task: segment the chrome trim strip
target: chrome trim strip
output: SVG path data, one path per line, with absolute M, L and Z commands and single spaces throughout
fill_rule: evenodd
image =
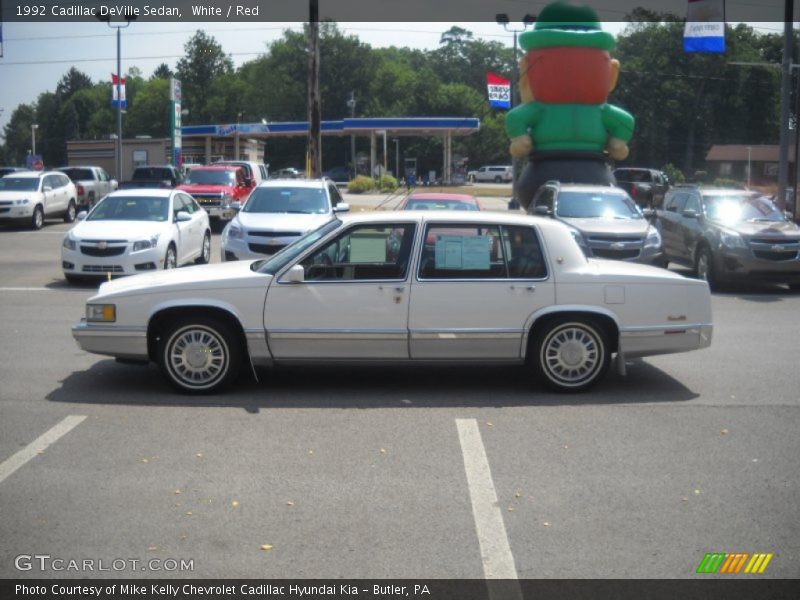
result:
M 94 337 L 113 338 L 117 337 L 134 338 L 146 338 L 147 334 L 146 327 L 115 328 L 107 326 L 101 326 L 82 322 L 72 327 L 73 337 L 86 337 L 90 336 Z
M 678 325 L 650 326 L 644 326 L 620 328 L 620 337 L 639 337 L 649 335 L 655 333 L 665 333 L 673 331 L 681 331 L 696 330 L 713 327 L 713 324 L 690 323 Z
M 365 330 L 343 329 L 341 330 L 271 330 L 266 332 L 270 340 L 339 340 L 343 341 L 348 340 L 406 340 L 408 336 L 407 330 Z

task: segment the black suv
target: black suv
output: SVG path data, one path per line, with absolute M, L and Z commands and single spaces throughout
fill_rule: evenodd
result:
M 788 284 L 794 290 L 800 289 L 800 228 L 788 220 L 771 199 L 752 191 L 724 189 L 706 189 L 695 186 L 682 185 L 673 188 L 667 193 L 663 207 L 657 210 L 657 224 L 661 232 L 667 260 L 694 268 L 698 276 L 714 288 L 718 283 L 735 280 L 760 281 Z

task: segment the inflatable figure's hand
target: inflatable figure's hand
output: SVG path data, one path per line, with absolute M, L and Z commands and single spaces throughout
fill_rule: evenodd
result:
M 606 148 L 611 158 L 615 160 L 624 160 L 629 155 L 629 149 L 626 142 L 621 139 L 611 137 L 608 141 Z
M 511 138 L 511 143 L 509 149 L 510 154 L 514 157 L 519 158 L 527 156 L 533 150 L 533 143 L 530 135 L 526 134 Z

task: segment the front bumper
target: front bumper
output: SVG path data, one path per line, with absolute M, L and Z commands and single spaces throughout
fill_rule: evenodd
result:
M 13 222 L 24 219 L 29 219 L 33 216 L 34 203 L 30 203 L 25 205 L 0 205 L 0 221 L 9 222 Z
M 131 244 L 127 244 L 123 253 L 112 256 L 91 256 L 83 253 L 80 249 L 80 242 L 78 242 L 77 249 L 73 251 L 62 246 L 62 269 L 65 275 L 70 275 L 78 277 L 106 276 L 109 274 L 117 276 L 131 275 L 161 269 L 163 267 L 166 250 L 158 247 L 131 253 Z
M 238 260 L 249 260 L 260 259 L 271 256 L 278 252 L 290 244 L 297 240 L 301 236 L 288 236 L 272 238 L 265 236 L 252 236 L 246 233 L 243 238 L 237 238 L 223 237 L 221 248 L 221 261 Z
M 84 318 L 72 328 L 72 334 L 78 345 L 83 350 L 91 353 L 133 360 L 148 360 L 147 337 L 146 327 L 121 327 L 98 324 L 89 324 Z
M 775 253 L 776 258 L 786 258 L 782 260 L 772 260 L 757 257 L 751 248 L 729 248 L 725 247 L 717 255 L 715 262 L 716 275 L 719 280 L 728 281 L 741 281 L 741 280 L 778 283 L 800 283 L 800 252 Z

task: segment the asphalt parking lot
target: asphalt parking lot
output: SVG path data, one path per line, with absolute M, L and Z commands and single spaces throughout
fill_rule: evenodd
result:
M 798 375 L 800 296 L 783 287 L 733 288 L 713 296 L 714 342 L 708 350 L 630 362 L 626 378 L 613 373 L 588 395 L 554 395 L 530 383 L 523 368 L 277 368 L 263 373 L 260 383 L 246 377 L 226 395 L 197 398 L 175 395 L 154 366 L 128 366 L 78 350 L 70 332 L 94 286 L 67 286 L 60 272 L 60 243 L 68 225 L 52 221 L 39 232 L 0 228 L 0 486 L 0 578 L 83 577 L 88 573 L 45 568 L 20 569 L 19 555 L 45 555 L 66 560 L 126 561 L 103 577 L 414 578 L 482 578 L 488 575 L 527 578 L 692 578 L 707 552 L 773 553 L 763 578 L 800 577 L 800 379 Z M 191 561 L 192 570 L 169 569 L 170 561 Z M 219 261 L 219 234 L 214 234 L 212 260 Z

